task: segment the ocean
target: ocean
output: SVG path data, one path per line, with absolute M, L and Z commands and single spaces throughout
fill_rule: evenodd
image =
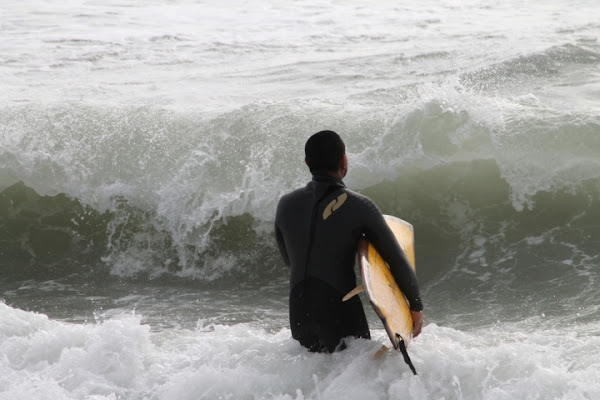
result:
M 600 54 L 600 4 L 597 0 L 495 1 L 482 0 L 366 1 L 346 0 L 229 0 L 29 0 L 0 3 L 0 399 L 20 400 L 344 399 L 494 400 L 515 399 L 600 399 Z M 309 353 L 291 338 L 287 317 L 288 271 L 277 252 L 273 232 L 274 213 L 279 197 L 311 180 L 302 154 L 307 137 L 323 128 L 337 131 L 346 142 L 349 164 L 346 186 L 373 199 L 384 213 L 400 217 L 415 225 L 417 271 L 425 307 L 423 332 L 408 348 L 419 375 L 414 377 L 398 352 L 374 361 L 373 354 L 388 340 L 384 328 L 363 296 L 373 340 L 351 340 L 346 351 L 328 355 Z

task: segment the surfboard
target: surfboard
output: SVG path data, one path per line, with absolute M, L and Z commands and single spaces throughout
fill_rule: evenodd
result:
M 362 280 L 362 284 L 343 297 L 344 302 L 364 289 L 374 310 L 382 321 L 394 349 L 401 351 L 405 360 L 415 375 L 416 372 L 408 355 L 406 348 L 412 338 L 413 323 L 408 302 L 396 283 L 386 263 L 371 243 L 361 238 L 358 249 L 358 256 Z M 384 215 L 386 221 L 390 227 L 412 268 L 415 269 L 414 232 L 411 224 L 395 216 Z M 380 351 L 376 356 L 381 356 Z

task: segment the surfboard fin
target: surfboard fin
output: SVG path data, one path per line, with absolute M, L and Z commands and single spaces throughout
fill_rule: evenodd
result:
M 349 292 L 342 298 L 342 301 L 346 301 L 365 290 L 363 284 L 361 284 L 359 285 Z
M 391 349 L 384 345 L 382 345 L 382 346 L 375 354 L 373 358 L 374 360 L 378 360 L 379 359 Z
M 398 334 L 399 341 L 398 346 L 399 344 L 399 349 L 403 356 L 404 360 L 409 367 L 415 376 L 417 374 L 416 370 L 408 354 L 407 349 L 405 343 L 405 342 Z

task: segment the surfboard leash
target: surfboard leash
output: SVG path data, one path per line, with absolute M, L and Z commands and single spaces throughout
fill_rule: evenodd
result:
M 401 335 L 397 335 L 397 336 L 399 340 L 398 346 L 399 344 L 399 349 L 403 356 L 404 360 L 409 367 L 413 373 L 414 375 L 418 375 L 416 370 L 408 354 L 405 342 L 400 336 Z

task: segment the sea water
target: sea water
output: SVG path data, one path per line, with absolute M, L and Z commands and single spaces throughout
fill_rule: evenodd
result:
M 597 0 L 504 1 L 446 0 L 407 2 L 314 0 L 304 1 L 33 0 L 0 3 L 0 388 L 0 399 L 164 399 L 448 399 L 600 399 L 600 6 Z M 275 207 L 280 196 L 311 179 L 303 161 L 303 145 L 312 132 L 332 128 L 345 139 L 350 165 L 347 187 L 371 197 L 383 211 L 414 223 L 417 267 L 425 308 L 425 326 L 408 348 L 419 375 L 414 377 L 396 352 L 374 361 L 373 354 L 388 340 L 380 322 L 365 302 L 373 340 L 351 340 L 346 351 L 329 355 L 310 354 L 291 338 L 287 316 L 288 272 L 277 252 L 272 231 Z

